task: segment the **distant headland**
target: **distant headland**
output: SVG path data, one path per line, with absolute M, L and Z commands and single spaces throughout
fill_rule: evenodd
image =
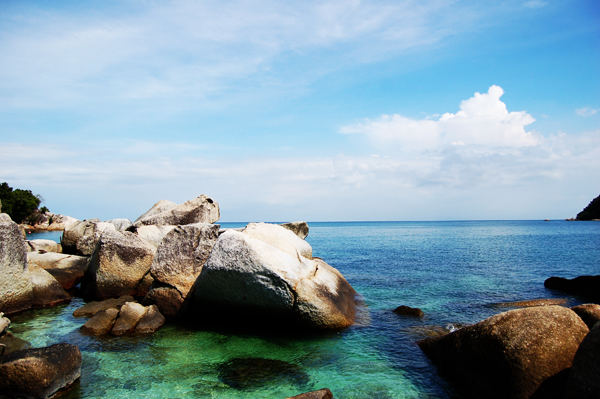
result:
M 596 220 L 600 220 L 600 194 L 590 202 L 581 212 L 577 214 L 575 220 L 581 221 Z

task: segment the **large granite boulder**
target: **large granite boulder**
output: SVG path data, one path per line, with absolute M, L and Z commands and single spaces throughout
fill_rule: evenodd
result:
M 132 222 L 128 219 L 124 218 L 114 218 L 116 219 L 107 220 L 106 222 L 114 225 L 116 230 L 120 232 L 122 232 L 126 230 L 130 227 L 132 226 Z
M 150 244 L 155 248 L 159 246 L 165 236 L 172 230 L 177 226 L 171 225 L 146 225 L 142 226 L 132 226 L 126 230 L 134 233 L 140 238 Z
M 600 398 L 600 323 L 596 323 L 579 347 L 575 355 L 570 373 L 567 381 L 566 394 L 566 399 L 595 399 Z
M 65 229 L 62 238 L 61 243 L 64 253 L 88 256 L 92 254 L 100 237 L 106 232 L 116 232 L 116 228 L 113 224 L 105 222 L 101 222 L 97 219 L 79 221 Z
M 452 333 L 436 338 L 428 338 L 419 342 L 420 347 L 442 372 L 453 380 L 465 396 L 476 398 L 528 398 L 535 393 L 544 381 L 570 367 L 578 347 L 589 330 L 580 318 L 570 309 L 558 306 L 540 306 L 513 310 L 498 314 L 476 324 L 462 328 Z
M 167 234 L 159 245 L 150 270 L 152 276 L 154 280 L 151 288 L 146 297 L 146 302 L 155 303 L 163 314 L 169 317 L 176 316 L 208 258 L 218 237 L 219 225 L 198 223 L 175 227 Z
M 134 222 L 135 226 L 148 225 L 182 225 L 196 223 L 213 223 L 218 220 L 220 216 L 218 203 L 205 195 L 201 195 L 196 198 L 179 205 L 173 207 L 172 203 L 162 201 L 156 204 L 148 211 Z
M 32 305 L 33 286 L 28 271 L 27 265 L 26 244 L 18 225 L 12 221 L 8 215 L 0 214 L 0 248 L 0 311 L 9 314 L 29 309 Z
M 0 358 L 0 394 L 9 397 L 40 398 L 50 398 L 55 396 L 58 392 L 66 389 L 80 377 L 82 357 L 77 346 L 62 343 L 46 347 L 16 351 Z
M 88 265 L 88 257 L 51 252 L 28 252 L 27 257 L 29 266 L 35 265 L 44 269 L 54 277 L 61 285 L 64 289 L 68 290 L 75 286 L 83 277 Z
M 88 268 L 81 283 L 81 288 L 85 297 L 97 299 L 103 299 L 125 295 L 145 296 L 151 283 L 149 272 L 155 253 L 155 248 L 131 232 L 120 233 L 113 231 L 103 233 L 89 261 Z
M 79 219 L 73 218 L 74 217 L 58 214 L 53 214 L 49 224 L 46 230 L 53 231 L 62 231 L 68 229 L 75 224 L 79 222 Z
M 34 240 L 27 240 L 26 242 L 28 246 L 28 252 L 35 252 L 40 251 L 49 252 L 62 253 L 62 246 L 58 243 L 52 240 L 40 239 L 36 239 Z
M 571 308 L 585 323 L 591 330 L 595 324 L 600 321 L 600 305 L 596 304 L 583 304 L 575 306 L 571 307 Z
M 304 240 L 300 238 L 290 230 L 276 224 L 260 223 L 249 223 L 243 231 L 246 235 L 265 242 L 287 253 L 291 256 L 295 257 L 299 255 L 309 259 L 312 259 L 312 247 Z
M 339 329 L 347 327 L 354 322 L 356 306 L 356 292 L 338 271 L 320 259 L 308 259 L 301 255 L 295 246 L 296 241 L 282 243 L 278 237 L 264 241 L 248 234 L 247 229 L 243 232 L 229 230 L 220 235 L 207 262 L 197 280 L 193 290 L 191 311 L 210 317 L 217 317 L 226 322 L 242 319 L 257 326 L 278 327 L 289 325 L 320 329 Z M 296 235 L 288 231 L 294 239 L 299 239 Z M 270 244 L 279 244 L 279 248 Z
M 545 280 L 544 285 L 546 288 L 558 290 L 566 293 L 583 297 L 593 302 L 600 302 L 600 275 L 595 275 L 591 276 L 581 276 L 571 279 L 559 277 L 551 277 Z
M 296 222 L 291 222 L 282 224 L 283 227 L 290 230 L 296 234 L 299 238 L 304 239 L 308 236 L 309 231 L 309 227 L 307 223 L 304 221 L 294 221 Z
M 36 307 L 50 307 L 62 303 L 71 301 L 71 296 L 66 292 L 58 281 L 50 274 L 45 270 L 37 266 L 31 265 L 29 269 L 30 278 L 33 285 L 33 297 L 32 304 Z

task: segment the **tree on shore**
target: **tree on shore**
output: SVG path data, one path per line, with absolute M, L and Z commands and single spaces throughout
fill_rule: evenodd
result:
M 22 223 L 39 214 L 38 208 L 42 200 L 41 196 L 33 194 L 30 190 L 14 189 L 4 182 L 0 186 L 0 199 L 2 206 L 2 212 L 8 214 L 16 223 Z M 46 207 L 43 208 L 47 211 Z
M 600 195 L 594 199 L 577 215 L 576 220 L 585 220 L 600 219 Z

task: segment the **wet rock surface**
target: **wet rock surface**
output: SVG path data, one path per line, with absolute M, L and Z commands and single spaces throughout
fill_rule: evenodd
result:
M 395 313 L 402 316 L 408 316 L 413 317 L 420 318 L 424 317 L 424 313 L 421 309 L 417 308 L 410 307 L 405 305 L 401 305 L 396 308 L 392 311 Z

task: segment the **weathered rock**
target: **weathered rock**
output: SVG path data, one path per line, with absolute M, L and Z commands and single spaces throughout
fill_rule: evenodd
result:
M 110 223 L 102 222 L 96 219 L 79 221 L 65 229 L 62 237 L 61 244 L 64 252 L 67 253 L 88 256 L 92 254 L 100 237 L 106 232 L 116 232 L 116 229 L 114 225 Z
M 198 197 L 171 208 L 171 203 L 157 203 L 147 212 L 135 221 L 134 225 L 138 226 L 145 225 L 182 225 L 196 223 L 213 223 L 217 221 L 220 216 L 218 203 L 203 194 Z
M 0 213 L 0 223 L 9 223 L 13 222 L 9 215 L 5 213 Z
M 567 382 L 566 395 L 566 399 L 596 399 L 600 397 L 600 323 L 597 323 L 585 338 L 577 350 Z
M 173 230 L 177 226 L 169 225 L 160 226 L 154 225 L 149 225 L 145 226 L 133 226 L 128 229 L 128 231 L 134 232 L 138 237 L 150 244 L 155 248 L 159 246 L 162 240 L 169 232 Z
M 474 325 L 466 327 L 441 337 L 426 339 L 418 342 L 421 348 L 443 372 L 456 382 L 458 386 L 466 396 L 480 398 L 529 398 L 545 380 L 571 366 L 577 348 L 589 330 L 578 316 L 570 309 L 558 306 L 540 306 L 513 310 L 496 315 Z
M 275 359 L 255 358 L 234 358 L 224 363 L 219 366 L 219 378 L 222 382 L 235 389 L 254 389 L 269 384 L 275 384 L 292 383 L 293 385 L 302 386 L 309 382 L 309 377 L 298 365 L 280 360 Z
M 10 325 L 11 323 L 9 318 L 5 317 L 3 312 L 0 312 L 0 336 L 2 336 L 6 331 Z
M 306 327 L 321 329 L 339 329 L 347 327 L 353 323 L 356 309 L 355 291 L 338 271 L 317 258 L 309 260 L 296 253 L 292 255 L 247 234 L 230 230 L 220 235 L 209 258 L 196 282 L 193 292 L 193 304 L 190 310 L 198 313 L 213 312 L 211 316 L 226 315 L 231 318 L 242 317 L 258 323 L 258 318 L 272 327 L 288 322 Z
M 558 290 L 567 293 L 584 297 L 594 302 L 600 302 L 600 275 L 596 275 L 594 276 L 580 276 L 573 279 L 569 279 L 558 277 L 551 277 L 545 280 L 544 284 L 546 288 Z
M 75 224 L 79 222 L 79 220 L 70 216 L 63 215 L 59 214 L 53 214 L 52 218 L 48 227 L 47 226 L 47 230 L 52 231 L 62 231 L 68 229 Z
M 109 308 L 98 312 L 87 321 L 81 328 L 82 331 L 89 334 L 99 336 L 108 334 L 112 329 L 119 314 L 119 310 L 115 308 Z
M 596 304 L 581 304 L 583 305 L 578 305 L 571 308 L 585 323 L 591 330 L 595 324 L 600 320 L 600 305 Z
M 142 305 L 136 302 L 127 302 L 121 306 L 119 314 L 111 331 L 113 335 L 117 335 L 118 336 L 130 333 L 134 331 L 139 321 L 142 319 L 146 312 L 146 308 Z
M 290 230 L 296 234 L 299 238 L 304 239 L 308 236 L 309 231 L 309 227 L 307 223 L 304 221 L 294 221 L 296 222 L 291 222 L 282 224 L 283 227 Z
M 457 323 L 449 323 L 444 326 L 438 325 L 413 325 L 408 327 L 403 331 L 412 336 L 417 340 L 428 338 L 440 337 L 446 335 L 459 329 L 467 326 L 467 324 Z
M 73 317 L 90 317 L 101 311 L 111 308 L 119 308 L 125 303 L 134 301 L 134 297 L 126 295 L 118 298 L 112 298 L 101 301 L 94 301 L 87 303 L 73 312 Z
M 153 333 L 162 327 L 166 321 L 164 316 L 160 312 L 156 305 L 150 305 L 147 309 L 145 314 L 136 326 L 135 332 L 139 334 L 148 334 Z
M 66 292 L 58 281 L 50 274 L 45 270 L 37 266 L 30 266 L 29 272 L 33 286 L 33 305 L 36 307 L 48 307 L 62 303 L 71 301 L 71 296 Z
M 106 221 L 106 222 L 114 225 L 116 230 L 120 232 L 123 232 L 131 226 L 132 226 L 132 222 L 128 219 L 124 218 L 116 218 Z
M 167 212 L 177 207 L 177 203 L 167 200 L 161 200 L 156 203 L 147 211 L 136 219 L 134 222 L 134 224 L 141 220 L 150 218 L 157 215 Z
M 55 396 L 58 392 L 66 389 L 80 377 L 82 356 L 77 346 L 63 343 L 43 348 L 28 349 L 11 353 L 0 358 L 0 392 L 9 397 L 42 398 L 50 398 Z
M 394 313 L 398 314 L 398 315 L 415 317 L 420 318 L 424 317 L 424 313 L 421 309 L 417 308 L 410 307 L 405 305 L 401 305 L 394 309 Z
M 44 269 L 52 275 L 62 286 L 66 290 L 70 289 L 80 282 L 88 266 L 88 257 L 50 252 L 43 253 L 37 252 L 28 252 L 27 257 L 29 265 L 35 265 Z
M 87 271 L 81 283 L 81 287 L 85 296 L 99 299 L 115 297 L 125 295 L 142 296 L 146 295 L 148 287 L 144 287 L 143 281 L 151 266 L 155 252 L 155 248 L 141 239 L 132 232 L 104 232 L 101 237 L 90 259 Z
M 567 298 L 550 298 L 548 299 L 537 299 L 520 301 L 508 302 L 502 302 L 493 304 L 493 306 L 498 307 L 524 307 L 543 306 L 558 305 L 562 305 L 567 303 Z
M 331 391 L 327 388 L 323 388 L 318 390 L 300 394 L 292 397 L 286 398 L 289 399 L 333 399 L 333 395 Z
M 279 225 L 264 223 L 249 223 L 243 231 L 243 233 L 253 238 L 260 240 L 285 252 L 293 257 L 297 257 L 298 254 L 308 259 L 312 259 L 312 247 L 304 240 L 300 238 L 291 231 Z
M 52 240 L 40 239 L 36 239 L 34 240 L 30 240 L 26 241 L 28 248 L 28 252 L 35 252 L 40 251 L 60 253 L 62 252 L 62 248 L 60 244 Z
M 7 355 L 13 352 L 31 348 L 31 344 L 28 342 L 20 338 L 15 336 L 10 332 L 6 331 L 4 335 L 0 335 L 0 345 L 4 347 L 4 353 L 0 348 L 0 360 L 2 355 Z
M 176 315 L 205 264 L 218 237 L 219 225 L 199 223 L 179 226 L 169 232 L 164 238 L 158 248 L 150 270 L 154 283 L 147 296 L 145 301 L 152 301 L 152 298 L 156 298 L 156 303 L 163 314 L 170 316 Z M 167 292 L 175 289 L 177 293 Z M 160 292 L 152 293 L 156 289 Z
M 33 288 L 27 268 L 26 244 L 18 225 L 15 223 L 7 215 L 0 220 L 0 311 L 9 314 L 28 309 L 32 306 L 32 302 Z

